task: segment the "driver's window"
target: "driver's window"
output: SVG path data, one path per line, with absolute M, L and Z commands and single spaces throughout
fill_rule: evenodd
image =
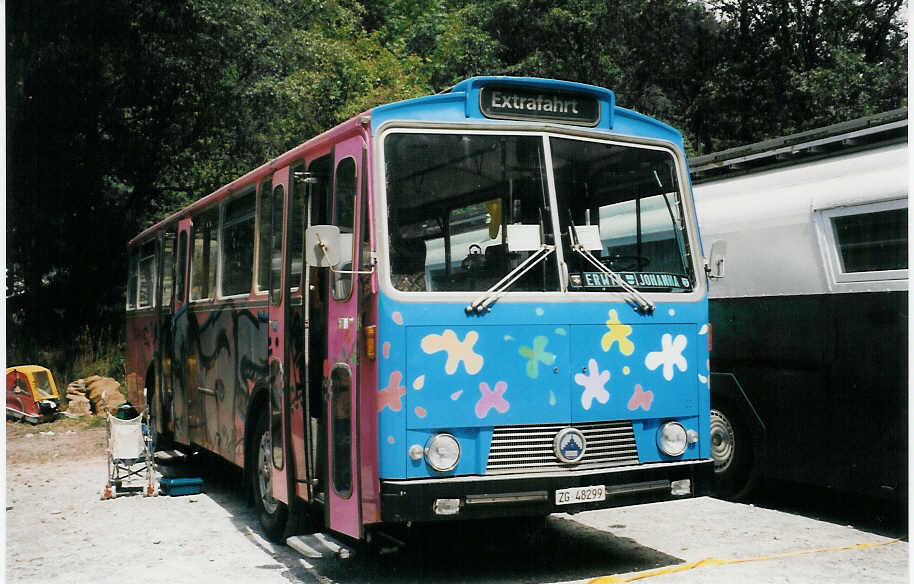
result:
M 679 221 L 679 205 L 667 205 L 661 194 L 638 199 L 600 206 L 598 210 L 600 237 L 603 246 L 599 255 L 610 263 L 614 269 L 621 271 L 642 271 L 679 272 L 682 268 L 681 252 L 675 236 L 674 220 Z

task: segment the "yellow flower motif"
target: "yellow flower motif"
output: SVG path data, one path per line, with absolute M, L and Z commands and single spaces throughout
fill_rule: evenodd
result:
M 634 350 L 634 344 L 627 338 L 632 332 L 632 327 L 621 323 L 615 310 L 611 309 L 609 312 L 609 319 L 605 324 L 610 330 L 602 336 L 601 345 L 604 352 L 608 352 L 612 346 L 614 342 L 618 342 L 619 349 L 622 354 L 627 356 L 632 354 Z

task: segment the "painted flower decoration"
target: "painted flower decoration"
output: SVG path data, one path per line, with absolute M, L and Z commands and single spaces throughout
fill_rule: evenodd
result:
M 605 384 L 610 380 L 610 371 L 600 371 L 597 361 L 591 358 L 588 362 L 588 374 L 579 373 L 574 376 L 575 383 L 585 388 L 581 396 L 581 402 L 582 406 L 585 410 L 589 410 L 592 406 L 592 402 L 595 398 L 599 403 L 604 404 L 609 400 L 610 394 L 605 388 Z
M 425 336 L 421 342 L 421 348 L 427 354 L 432 354 L 442 351 L 447 351 L 447 360 L 445 366 L 445 372 L 449 375 L 453 375 L 456 371 L 459 363 L 463 362 L 465 370 L 469 375 L 474 375 L 480 371 L 484 363 L 483 357 L 472 350 L 478 338 L 478 332 L 469 330 L 463 341 L 459 340 L 454 330 L 446 329 L 442 335 L 432 334 Z
M 480 383 L 479 387 L 481 396 L 475 406 L 475 413 L 478 418 L 482 419 L 486 417 L 491 409 L 495 409 L 499 413 L 505 414 L 509 410 L 510 404 L 503 398 L 504 394 L 507 389 L 507 384 L 503 381 L 497 381 L 494 389 L 490 389 L 489 385 L 485 382 Z
M 645 391 L 640 384 L 636 384 L 634 388 L 634 392 L 627 405 L 628 410 L 634 411 L 640 407 L 645 411 L 649 411 L 654 397 L 653 391 Z
M 608 352 L 614 343 L 618 343 L 619 350 L 623 355 L 628 356 L 632 354 L 634 350 L 634 344 L 627 338 L 631 334 L 633 330 L 631 326 L 623 324 L 619 321 L 616 310 L 612 309 L 609 312 L 609 318 L 606 322 L 609 331 L 603 335 L 601 342 L 601 346 L 604 352 Z
M 668 381 L 673 380 L 674 370 L 674 365 L 681 372 L 686 372 L 688 365 L 687 360 L 682 354 L 687 344 L 687 337 L 684 335 L 677 335 L 674 340 L 671 334 L 665 332 L 661 339 L 662 351 L 649 352 L 645 359 L 645 366 L 652 371 L 661 366 L 663 367 L 663 377 Z
M 548 343 L 548 338 L 544 336 L 538 336 L 534 338 L 532 349 L 527 346 L 520 347 L 519 353 L 528 359 L 526 367 L 526 375 L 532 379 L 538 378 L 538 363 L 541 362 L 545 365 L 550 366 L 556 361 L 556 355 L 544 349 Z
M 401 399 L 406 393 L 406 387 L 401 385 L 402 375 L 401 371 L 395 371 L 391 373 L 388 386 L 379 390 L 377 399 L 378 409 L 380 413 L 386 406 L 395 412 L 402 410 L 402 404 Z

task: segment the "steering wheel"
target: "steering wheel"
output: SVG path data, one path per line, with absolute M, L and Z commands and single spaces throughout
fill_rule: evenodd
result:
M 470 271 L 481 268 L 485 262 L 485 257 L 482 252 L 482 246 L 476 243 L 474 243 L 469 245 L 468 251 L 468 255 L 462 262 L 462 266 L 465 271 Z
M 650 262 L 650 258 L 644 256 L 634 255 L 623 255 L 619 254 L 603 258 L 604 262 L 608 264 L 610 268 L 616 271 L 642 271 Z

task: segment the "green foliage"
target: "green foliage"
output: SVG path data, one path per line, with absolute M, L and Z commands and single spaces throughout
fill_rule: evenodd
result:
M 605 86 L 615 91 L 618 104 L 658 118 L 682 130 L 689 153 L 704 153 L 907 105 L 907 43 L 902 0 L 794 0 L 618 0 L 317 0 L 152 0 L 140 3 L 117 0 L 14 1 L 7 5 L 7 172 L 8 344 L 10 357 L 40 359 L 42 352 L 90 332 L 114 348 L 121 340 L 123 324 L 126 242 L 139 231 L 290 148 L 375 105 L 440 91 L 471 75 L 505 74 L 559 78 Z M 120 367 L 97 346 L 87 360 L 111 371 Z M 76 354 L 68 349 L 59 353 L 73 360 Z

